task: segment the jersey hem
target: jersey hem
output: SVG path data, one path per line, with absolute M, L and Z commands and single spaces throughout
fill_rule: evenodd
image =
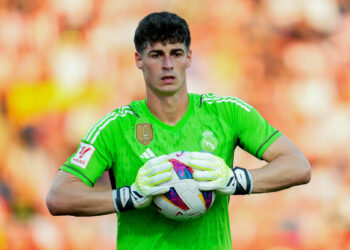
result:
M 80 179 L 86 184 L 92 187 L 94 186 L 94 183 L 84 174 L 74 168 L 71 167 L 67 165 L 64 165 L 59 169 L 65 171 L 72 174 L 76 176 Z

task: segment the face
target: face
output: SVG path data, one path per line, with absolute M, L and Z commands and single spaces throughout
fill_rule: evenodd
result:
M 147 91 L 151 91 L 156 94 L 161 95 L 172 95 L 182 90 L 186 90 L 186 71 L 191 63 L 191 50 L 187 51 L 186 46 L 182 43 L 171 44 L 167 43 L 163 44 L 159 42 L 151 46 L 149 43 L 142 53 L 135 52 L 135 58 L 137 67 L 143 71 Z

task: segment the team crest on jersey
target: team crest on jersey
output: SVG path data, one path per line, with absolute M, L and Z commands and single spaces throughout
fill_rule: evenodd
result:
M 92 145 L 84 143 L 80 143 L 80 146 L 78 151 L 71 159 L 71 163 L 85 169 L 91 158 L 95 149 Z
M 136 125 L 136 137 L 139 142 L 144 145 L 148 145 L 153 139 L 153 129 L 151 124 L 149 123 L 142 123 Z
M 213 133 L 212 132 L 207 130 L 202 135 L 201 146 L 202 150 L 209 152 L 214 152 L 218 145 L 218 142 Z

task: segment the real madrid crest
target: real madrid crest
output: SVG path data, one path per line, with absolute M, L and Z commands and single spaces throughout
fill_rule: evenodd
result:
M 141 123 L 136 125 L 136 137 L 139 142 L 144 145 L 148 145 L 153 139 L 153 129 L 151 124 L 149 123 Z
M 207 130 L 202 135 L 201 146 L 202 150 L 209 152 L 214 152 L 218 145 L 218 142 L 213 133 L 212 132 Z

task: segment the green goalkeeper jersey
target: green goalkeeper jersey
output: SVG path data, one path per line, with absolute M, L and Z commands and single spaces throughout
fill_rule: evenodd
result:
M 260 159 L 267 148 L 282 134 L 270 125 L 254 108 L 238 98 L 232 97 L 218 97 L 213 94 L 200 95 L 196 94 L 189 94 L 189 105 L 185 114 L 177 124 L 173 126 L 165 124 L 156 118 L 149 110 L 146 104 L 146 100 L 135 101 L 126 106 L 121 107 L 101 118 L 86 134 L 77 150 L 60 169 L 76 175 L 87 185 L 92 186 L 104 171 L 108 171 L 112 177 L 112 187 L 130 186 L 135 180 L 138 171 L 150 158 L 179 151 L 207 151 L 223 158 L 229 167 L 233 165 L 234 147 L 238 146 Z M 118 214 L 117 243 L 117 249 L 232 249 L 228 209 L 228 196 L 224 196 L 217 193 L 213 206 L 201 217 L 185 222 L 168 219 L 158 213 L 152 204 L 146 208 L 129 211 Z

